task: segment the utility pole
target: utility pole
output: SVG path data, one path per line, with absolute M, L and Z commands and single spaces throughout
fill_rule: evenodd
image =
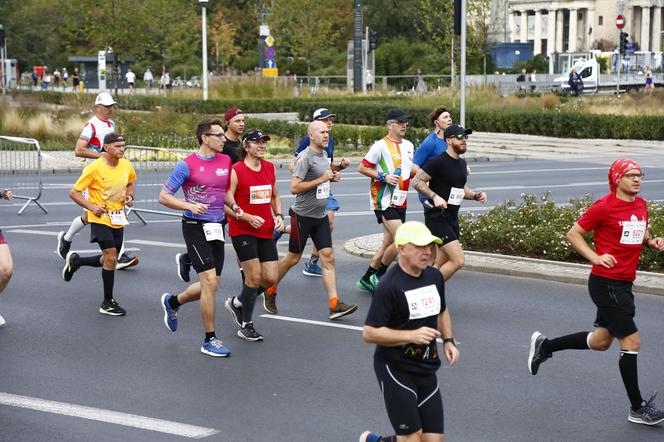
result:
M 363 60 L 362 37 L 362 19 L 361 0 L 354 0 L 354 29 L 353 52 L 353 88 L 354 92 L 361 92 L 363 88 Z
M 0 80 L 2 83 L 1 87 L 2 89 L 2 96 L 6 95 L 6 86 L 7 88 L 6 80 L 8 76 L 6 69 L 6 61 L 5 63 L 6 55 L 6 48 L 5 33 L 4 26 L 0 23 L 0 56 L 1 70 L 2 76 Z

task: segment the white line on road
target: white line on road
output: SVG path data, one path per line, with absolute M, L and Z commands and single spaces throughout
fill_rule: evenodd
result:
M 0 392 L 0 404 L 68 416 L 125 426 L 175 435 L 190 438 L 201 439 L 219 433 L 219 430 L 137 415 L 78 405 Z
M 182 243 L 174 243 L 158 241 L 143 240 L 137 239 L 132 240 L 125 240 L 125 243 L 130 243 L 135 244 L 155 246 L 175 248 L 181 249 L 186 248 L 186 245 Z

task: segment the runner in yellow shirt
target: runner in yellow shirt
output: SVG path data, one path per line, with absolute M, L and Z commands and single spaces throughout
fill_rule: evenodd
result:
M 136 173 L 130 162 L 124 158 L 125 144 L 123 136 L 112 131 L 104 137 L 103 147 L 107 154 L 95 160 L 86 167 L 69 193 L 71 199 L 88 211 L 88 220 L 91 226 L 91 242 L 97 242 L 102 250 L 102 255 L 83 257 L 74 252 L 68 252 L 62 276 L 65 281 L 70 281 L 73 275 L 81 266 L 102 267 L 102 275 L 104 294 L 104 299 L 99 310 L 100 313 L 115 316 L 121 316 L 127 313 L 113 298 L 114 272 L 123 241 L 124 226 L 128 224 L 124 210 L 125 206 L 132 207 L 134 199 L 134 187 L 133 183 L 136 179 Z M 87 200 L 83 195 L 84 189 L 88 189 L 89 195 Z

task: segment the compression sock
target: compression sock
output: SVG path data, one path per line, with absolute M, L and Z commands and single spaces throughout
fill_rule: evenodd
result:
M 551 353 L 563 350 L 575 349 L 578 350 L 586 350 L 590 349 L 588 345 L 588 335 L 591 333 L 586 331 L 563 336 L 557 338 L 545 340 L 542 344 L 542 351 L 545 353 Z
M 82 217 L 78 215 L 72 222 L 68 230 L 64 236 L 64 240 L 71 242 L 74 236 L 83 229 L 87 225 L 83 221 Z
M 79 256 L 77 263 L 79 266 L 102 267 L 102 265 L 100 261 L 102 256 L 103 255 L 95 255 L 93 256 L 89 256 L 83 257 Z
M 256 288 L 249 287 L 244 283 L 241 293 L 237 298 L 242 305 L 242 314 L 241 323 L 247 323 L 252 322 L 253 311 L 258 293 L 258 289 Z
M 109 301 L 113 298 L 114 276 L 114 270 L 107 270 L 102 268 L 102 276 L 104 292 L 104 300 Z
M 638 352 L 621 349 L 620 351 L 619 368 L 627 394 L 631 404 L 632 410 L 635 411 L 641 408 L 643 401 L 638 384 L 638 379 L 637 360 Z

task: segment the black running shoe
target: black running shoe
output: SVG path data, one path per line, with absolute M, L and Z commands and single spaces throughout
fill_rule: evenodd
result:
M 528 367 L 529 371 L 532 375 L 536 375 L 538 371 L 540 365 L 547 360 L 552 357 L 552 353 L 543 353 L 542 348 L 542 343 L 547 339 L 544 335 L 537 331 L 532 334 L 531 338 L 529 355 L 528 360 Z
M 76 253 L 71 251 L 66 254 L 65 260 L 65 265 L 63 269 L 62 275 L 64 280 L 68 282 L 72 279 L 73 275 L 78 269 L 80 267 L 79 262 L 79 255 Z
M 638 410 L 634 411 L 630 409 L 628 420 L 633 423 L 643 424 L 651 426 L 656 425 L 664 421 L 664 411 L 660 410 L 655 406 L 654 402 L 657 392 L 651 396 L 649 400 L 642 405 Z
M 119 305 L 113 298 L 109 301 L 105 301 L 100 305 L 99 313 L 108 315 L 113 316 L 122 316 L 126 315 L 126 311 L 121 307 Z
M 238 327 L 242 328 L 242 320 L 243 318 L 242 307 L 236 307 L 233 302 L 234 298 L 235 297 L 231 297 L 226 299 L 225 303 L 225 307 L 231 315 L 234 322 Z
M 185 254 L 181 253 L 177 253 L 175 257 L 177 272 L 179 278 L 184 282 L 190 282 L 190 274 L 191 262 L 187 262 L 185 258 Z
M 263 336 L 256 331 L 253 326 L 253 323 L 249 323 L 244 327 L 237 331 L 237 335 L 241 338 L 248 341 L 254 342 L 263 340 Z
M 116 265 L 116 270 L 123 270 L 136 265 L 140 262 L 138 257 L 132 257 L 127 254 L 128 253 L 123 253 L 118 259 Z
M 60 231 L 57 236 L 57 247 L 56 251 L 61 258 L 65 260 L 67 255 L 70 250 L 71 242 L 64 239 L 65 233 L 66 232 Z

